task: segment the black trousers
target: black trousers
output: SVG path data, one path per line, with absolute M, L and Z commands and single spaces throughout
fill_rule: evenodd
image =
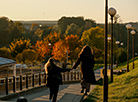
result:
M 52 100 L 52 102 L 56 102 L 57 96 L 59 89 L 59 85 L 53 85 L 49 87 L 50 91 L 50 100 Z

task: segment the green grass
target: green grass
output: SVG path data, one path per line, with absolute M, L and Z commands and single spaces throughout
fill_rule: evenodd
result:
M 132 61 L 130 61 L 130 71 L 120 75 L 116 76 L 114 76 L 114 81 L 113 83 L 109 83 L 108 88 L 108 102 L 138 102 L 138 58 L 136 58 L 135 63 L 135 69 L 132 69 Z M 97 85 L 96 87 L 84 101 L 85 102 L 102 102 L 103 100 L 103 85 L 101 84 L 102 85 Z M 123 68 L 126 67 L 126 63 L 125 65 L 124 63 L 119 65 L 119 68 Z

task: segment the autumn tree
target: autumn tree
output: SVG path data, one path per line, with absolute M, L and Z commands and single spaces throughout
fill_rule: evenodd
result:
M 31 48 L 30 47 L 31 44 L 29 39 L 19 38 L 21 39 L 16 39 L 12 42 L 11 43 L 9 46 L 10 46 L 11 54 L 13 58 L 17 56 L 16 55 L 19 53 L 23 53 L 21 52 L 25 49 Z
M 77 57 L 79 52 L 80 52 L 81 48 L 80 50 L 81 42 L 79 40 L 79 36 L 71 34 L 72 35 L 68 35 L 65 39 L 66 44 L 69 46 L 70 53 L 69 54 L 71 61 L 76 60 Z
M 55 57 L 56 60 L 63 61 L 65 62 L 67 58 L 67 51 L 70 52 L 69 49 L 69 47 L 64 41 L 60 40 L 54 44 L 52 54 L 54 59 Z
M 59 41 L 60 39 L 60 34 L 55 32 L 52 32 L 42 40 L 44 40 L 44 42 L 50 42 L 52 46 L 53 44 L 54 46 L 54 43 Z
M 40 40 L 39 42 L 39 39 L 35 45 L 36 52 L 38 53 L 39 59 L 40 60 L 44 59 L 46 55 L 49 55 L 50 53 L 50 47 L 48 46 L 49 42 L 48 41 Z

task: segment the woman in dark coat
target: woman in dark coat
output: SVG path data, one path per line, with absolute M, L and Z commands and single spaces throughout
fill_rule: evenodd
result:
M 84 89 L 86 89 L 85 93 L 86 95 L 88 91 L 89 93 L 90 88 L 90 84 L 95 84 L 96 82 L 95 75 L 93 70 L 95 62 L 94 60 L 94 56 L 92 51 L 90 47 L 91 46 L 85 45 L 87 46 L 84 46 L 79 54 L 78 58 L 75 64 L 72 69 L 76 69 L 79 64 L 81 63 L 81 72 L 82 78 L 81 82 L 82 88 L 81 93 L 85 92 L 84 91 Z
M 47 75 L 48 73 L 47 82 L 47 87 L 49 87 L 50 91 L 50 93 L 49 102 L 56 102 L 58 90 L 59 90 L 59 85 L 63 83 L 62 81 L 62 77 L 61 72 L 71 71 L 69 70 L 71 69 L 63 69 L 59 67 L 54 64 L 54 59 L 52 58 L 51 57 L 45 65 L 45 70 Z M 53 101 L 50 100 L 54 99 L 53 100 Z

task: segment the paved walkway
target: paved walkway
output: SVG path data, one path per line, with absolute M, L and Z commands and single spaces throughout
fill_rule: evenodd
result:
M 81 87 L 80 83 L 76 83 L 74 84 L 68 84 L 60 85 L 59 94 L 58 92 L 57 102 L 81 102 L 79 101 L 83 98 L 84 94 L 80 93 Z M 48 88 L 47 88 L 40 90 L 37 92 L 32 93 L 24 96 L 23 97 L 27 98 L 28 102 L 49 102 L 49 93 L 50 93 Z M 100 76 L 100 70 L 96 70 L 95 73 L 96 78 L 97 80 Z M 17 98 L 13 99 L 7 100 L 9 101 L 16 102 Z M 91 89 L 90 92 L 94 89 L 95 85 L 91 85 Z

